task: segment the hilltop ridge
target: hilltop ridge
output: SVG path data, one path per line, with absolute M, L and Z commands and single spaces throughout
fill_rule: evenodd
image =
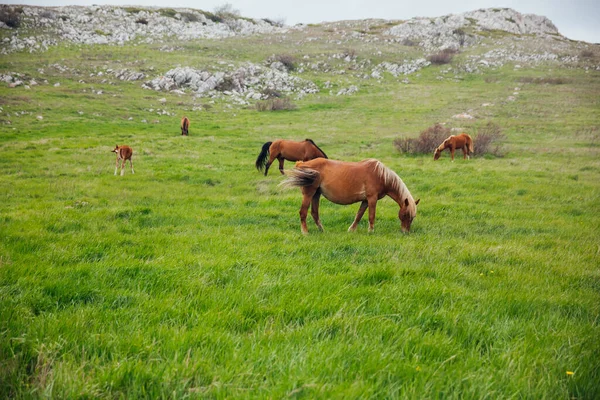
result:
M 265 19 L 252 19 L 233 14 L 220 15 L 200 10 L 188 8 L 125 7 L 115 6 L 73 6 L 51 7 L 2 5 L 2 16 L 12 15 L 18 27 L 12 28 L 6 18 L 0 18 L 0 26 L 3 32 L 0 52 L 6 54 L 15 51 L 44 51 L 50 46 L 65 42 L 77 44 L 122 44 L 134 41 L 149 43 L 159 42 L 168 38 L 182 40 L 211 39 L 262 34 L 284 34 L 291 30 L 306 30 L 310 26 L 301 24 L 291 27 Z M 478 42 L 480 37 L 490 31 L 502 31 L 517 35 L 551 36 L 558 39 L 564 39 L 554 24 L 546 17 L 533 14 L 522 14 L 510 8 L 478 9 L 460 14 L 453 14 L 432 18 L 417 17 L 404 21 L 386 21 L 390 28 L 380 33 L 384 36 L 404 40 L 416 40 L 424 48 L 456 48 Z M 334 26 L 344 26 L 360 25 L 363 21 L 341 21 L 323 24 Z

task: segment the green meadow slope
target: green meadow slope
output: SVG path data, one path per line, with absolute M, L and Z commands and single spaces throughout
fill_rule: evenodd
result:
M 414 43 L 386 40 L 384 22 L 373 23 L 366 29 L 328 25 L 309 26 L 283 34 L 149 43 L 138 41 L 119 46 L 58 44 L 43 52 L 15 52 L 0 56 L 0 73 L 23 80 L 18 87 L 0 86 L 0 398 L 600 398 L 600 72 L 600 49 L 561 38 L 542 40 L 488 31 L 480 44 L 462 48 L 449 65 L 427 65 L 407 75 L 371 74 L 383 62 L 400 64 L 430 55 Z M 278 187 L 283 178 L 274 167 L 266 178 L 253 167 L 262 144 L 278 138 L 313 139 L 331 158 L 353 161 L 375 157 L 397 172 L 420 203 L 410 235 L 401 235 L 397 206 L 390 198 L 379 201 L 374 233 L 368 234 L 365 220 L 353 234 L 346 231 L 359 207 L 321 202 L 322 234 L 309 220 L 309 236 L 299 233 L 300 191 Z M 289 96 L 296 109 L 258 113 L 254 99 L 236 103 L 231 96 L 195 97 L 188 88 L 181 93 L 143 89 L 141 85 L 178 66 L 212 70 L 251 63 L 267 66 L 272 55 L 291 55 L 296 69 L 289 74 L 315 83 L 319 93 Z M 474 135 L 489 122 L 499 125 L 505 137 L 502 157 L 478 154 L 470 160 L 442 158 L 434 163 L 432 154 L 401 155 L 392 144 L 397 137 L 413 137 L 438 122 Z M 509 60 L 471 72 L 472 60 L 500 46 L 543 54 L 556 42 L 561 54 L 557 59 Z M 114 175 L 114 144 L 133 146 L 135 174 Z M 111 71 L 124 68 L 146 74 L 142 81 L 119 80 Z M 178 123 L 184 114 L 191 119 L 190 137 L 181 137 Z M 353 85 L 357 92 L 337 95 Z M 452 118 L 466 112 L 472 119 Z

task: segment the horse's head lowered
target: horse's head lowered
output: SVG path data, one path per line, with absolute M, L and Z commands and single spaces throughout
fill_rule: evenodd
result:
M 402 203 L 399 212 L 398 216 L 400 220 L 403 233 L 409 233 L 412 222 L 416 216 L 417 210 L 417 205 L 420 201 L 420 198 L 414 201 L 412 197 L 406 197 Z
M 434 160 L 438 160 L 440 157 L 443 150 L 446 149 L 449 144 L 450 140 L 450 138 L 444 140 L 444 142 L 435 149 L 434 154 Z

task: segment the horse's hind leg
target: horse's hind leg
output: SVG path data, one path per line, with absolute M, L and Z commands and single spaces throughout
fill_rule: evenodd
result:
M 132 174 L 134 174 L 133 164 L 132 162 L 132 158 L 130 158 L 129 161 L 130 161 L 130 165 Z
M 124 170 L 126 163 L 126 159 L 124 159 L 122 160 L 121 169 L 121 174 L 119 175 L 123 176 L 124 174 Z
M 279 169 L 281 174 L 283 175 L 284 173 L 284 160 L 286 160 L 282 157 L 280 156 L 278 157 L 279 163 Z
M 118 157 L 116 160 L 115 170 L 114 175 L 116 176 L 118 171 L 119 161 Z
M 317 188 L 306 187 L 302 187 L 302 191 L 303 197 L 302 204 L 300 210 L 301 231 L 304 235 L 308 234 L 308 230 L 306 222 L 307 215 L 308 213 L 308 209 L 317 190 Z
M 377 198 L 376 196 L 368 199 L 369 219 L 369 232 L 373 232 L 374 230 L 374 226 L 376 210 Z
M 348 229 L 349 232 L 352 232 L 356 230 L 358 224 L 362 218 L 368 206 L 368 202 L 365 200 L 366 201 L 362 201 L 359 209 L 357 213 L 354 221 Z
M 312 198 L 311 205 L 311 214 L 317 226 L 320 231 L 323 231 L 323 227 L 320 220 L 319 215 L 319 204 L 321 192 L 318 189 L 317 191 Z

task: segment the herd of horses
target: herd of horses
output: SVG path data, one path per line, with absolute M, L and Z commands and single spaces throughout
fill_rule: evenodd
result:
M 368 208 L 369 232 L 373 232 L 377 201 L 388 195 L 400 206 L 398 215 L 403 233 L 408 233 L 415 217 L 420 199 L 415 200 L 401 178 L 392 170 L 376 159 L 369 159 L 358 162 L 348 162 L 332 160 L 310 138 L 303 141 L 279 140 L 264 143 L 254 166 L 266 176 L 271 165 L 277 159 L 279 163 L 279 172 L 287 177 L 280 185 L 300 188 L 303 196 L 300 212 L 301 232 L 308 235 L 308 229 L 306 221 L 309 205 L 311 209 L 311 215 L 319 230 L 324 231 L 319 215 L 319 204 L 321 195 L 333 203 L 345 205 L 361 202 L 356 216 L 348 231 L 354 231 Z M 473 141 L 469 135 L 464 133 L 457 135 L 451 135 L 434 150 L 434 160 L 438 160 L 445 149 L 449 149 L 453 162 L 455 150 L 462 150 L 464 160 L 474 152 Z M 122 176 L 128 159 L 134 174 L 132 159 L 133 151 L 128 145 L 117 145 L 113 151 L 117 157 L 115 171 L 116 176 L 120 160 Z M 184 116 L 181 122 L 181 133 L 185 136 L 189 135 L 190 120 Z M 296 162 L 294 169 L 284 171 L 284 160 Z

